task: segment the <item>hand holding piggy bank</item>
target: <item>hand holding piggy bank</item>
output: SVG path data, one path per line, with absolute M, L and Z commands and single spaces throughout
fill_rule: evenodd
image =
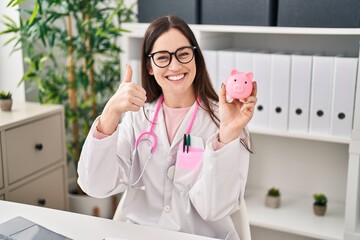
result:
M 252 91 L 253 86 L 252 82 L 253 78 L 253 73 L 251 72 L 238 72 L 236 69 L 232 70 L 230 76 L 227 78 L 226 83 L 226 100 L 227 102 L 231 102 L 235 99 L 243 100 L 248 97 L 249 97 Z

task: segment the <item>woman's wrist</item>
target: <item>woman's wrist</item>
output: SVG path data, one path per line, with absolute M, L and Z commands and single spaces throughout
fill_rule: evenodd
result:
M 222 129 L 220 126 L 219 137 L 219 141 L 222 143 L 226 144 L 231 142 L 239 137 L 241 131 L 234 129 Z

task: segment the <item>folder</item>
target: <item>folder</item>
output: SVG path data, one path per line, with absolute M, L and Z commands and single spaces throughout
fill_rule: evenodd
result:
M 208 73 L 212 83 L 213 87 L 217 86 L 217 81 L 216 83 L 217 77 L 217 66 L 218 68 L 217 59 L 217 51 L 215 50 L 204 50 L 202 51 L 206 66 Z M 217 90 L 216 88 L 215 90 Z
M 271 58 L 270 93 L 269 126 L 271 129 L 286 130 L 288 129 L 289 96 L 291 56 L 287 54 L 282 54 L 272 53 Z
M 291 57 L 290 97 L 289 116 L 289 131 L 307 133 L 309 128 L 309 121 L 311 89 L 312 60 L 312 56 L 300 55 L 293 54 Z
M 132 82 L 134 82 L 140 85 L 141 85 L 141 61 L 136 59 L 131 59 L 129 62 L 130 66 L 131 65 L 133 72 L 132 78 Z
M 226 83 L 225 82 L 229 75 L 230 77 L 231 70 L 235 68 L 235 53 L 233 49 L 228 49 L 230 50 L 220 50 L 217 52 L 218 60 L 217 62 L 218 66 L 218 75 L 215 86 L 215 89 L 218 93 L 219 91 L 222 83 Z
M 330 120 L 332 97 L 332 85 L 334 73 L 334 57 L 324 56 L 314 56 L 313 59 L 312 84 L 311 96 L 310 119 L 309 132 L 313 134 L 330 135 Z
M 269 53 L 259 52 L 252 52 L 253 62 L 252 67 L 254 75 L 254 79 L 257 83 L 258 88 L 257 95 L 257 105 L 256 105 L 253 117 L 249 123 L 250 130 L 253 128 L 261 128 L 268 127 L 269 119 L 269 109 L 270 93 L 271 57 Z
M 241 72 L 252 72 L 253 67 L 252 66 L 252 61 L 253 63 L 252 56 L 252 52 L 248 51 L 236 51 L 235 54 L 235 69 L 236 69 Z
M 351 136 L 353 117 L 353 113 L 355 98 L 355 94 L 356 78 L 358 62 L 357 58 L 336 57 L 335 60 L 334 73 L 333 92 L 331 118 L 331 135 L 336 136 L 347 137 Z

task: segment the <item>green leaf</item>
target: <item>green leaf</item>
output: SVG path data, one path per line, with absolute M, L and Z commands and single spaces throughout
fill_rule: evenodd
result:
M 34 20 L 37 15 L 39 8 L 39 3 L 38 1 L 35 5 L 34 9 L 30 18 L 28 22 L 29 25 L 33 25 L 32 24 Z
M 13 38 L 11 38 L 2 45 L 5 46 L 9 44 L 11 42 L 17 38 L 15 35 Z

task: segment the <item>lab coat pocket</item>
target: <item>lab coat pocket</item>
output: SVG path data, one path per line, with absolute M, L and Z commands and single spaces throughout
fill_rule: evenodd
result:
M 187 191 L 193 186 L 197 179 L 200 173 L 202 166 L 204 151 L 204 147 L 190 147 L 188 151 L 183 152 L 183 148 L 181 144 L 178 150 L 175 171 L 174 178 L 174 182 L 175 186 L 179 187 L 183 190 L 184 186 Z

